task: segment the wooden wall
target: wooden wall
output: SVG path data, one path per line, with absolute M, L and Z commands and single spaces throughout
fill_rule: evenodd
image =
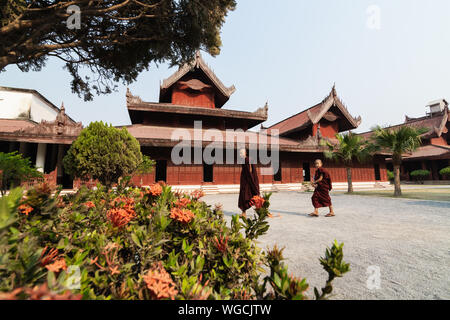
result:
M 261 184 L 282 183 L 299 183 L 303 182 L 303 163 L 309 163 L 310 169 L 310 176 L 313 177 L 315 170 L 313 163 L 315 159 L 322 159 L 324 163 L 324 167 L 330 172 L 333 182 L 347 182 L 347 172 L 345 167 L 341 164 L 336 163 L 323 159 L 322 154 L 304 153 L 280 153 L 281 169 L 281 181 L 275 181 L 272 175 L 259 175 Z M 156 160 L 167 159 L 167 183 L 173 185 L 199 185 L 203 184 L 203 165 L 194 164 L 190 165 L 174 165 L 170 160 L 170 154 L 167 149 L 156 153 L 154 148 L 152 153 L 143 152 Z M 375 173 L 374 164 L 379 164 L 381 181 L 387 181 L 386 165 L 383 158 L 376 158 L 366 164 L 355 164 L 352 169 L 352 177 L 354 182 L 364 182 L 375 181 Z M 213 168 L 214 184 L 239 184 L 241 169 L 241 165 L 237 164 L 216 164 Z M 140 177 L 135 177 L 134 180 L 137 184 L 141 178 L 144 184 L 150 184 L 156 181 L 154 172 Z
M 211 108 L 215 108 L 214 92 L 211 90 L 207 90 L 206 92 L 200 91 L 196 91 L 184 90 L 177 87 L 173 89 L 172 96 L 172 104 L 187 106 L 191 106 Z

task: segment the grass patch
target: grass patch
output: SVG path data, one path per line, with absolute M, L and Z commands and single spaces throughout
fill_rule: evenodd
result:
M 450 188 L 446 189 L 408 189 L 402 190 L 403 195 L 398 198 L 417 199 L 423 200 L 446 201 L 450 201 Z M 385 197 L 389 197 L 394 198 L 393 193 L 395 192 L 392 190 L 377 190 L 375 191 L 357 191 L 352 194 L 355 195 L 372 196 Z M 349 194 L 343 192 L 340 194 Z

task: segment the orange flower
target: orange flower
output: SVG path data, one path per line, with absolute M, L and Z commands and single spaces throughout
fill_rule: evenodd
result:
M 253 196 L 250 201 L 250 205 L 255 207 L 257 209 L 263 208 L 262 207 L 265 201 L 262 197 L 258 196 Z
M 161 185 L 156 183 L 157 184 L 152 184 L 148 190 L 147 188 L 147 193 L 153 196 L 158 196 L 162 193 L 162 189 Z
M 134 210 L 134 207 L 135 203 L 133 198 L 123 197 L 116 197 L 115 199 L 110 202 L 111 206 L 116 207 L 122 207 L 127 210 Z
M 130 222 L 136 215 L 137 214 L 133 211 L 129 211 L 125 209 L 121 208 L 113 208 L 107 211 L 107 217 L 115 227 L 119 227 L 120 228 L 124 226 Z
M 51 264 L 49 264 L 45 266 L 48 270 L 56 273 L 60 271 L 61 270 L 67 270 L 67 266 L 64 258 L 59 258 L 61 259 L 57 260 Z
M 112 222 L 114 226 L 118 227 L 122 227 L 129 223 L 132 219 L 136 217 L 136 213 L 134 210 L 134 199 L 125 197 L 116 197 L 110 204 L 114 207 L 107 211 L 107 215 L 108 219 Z
M 184 208 L 189 204 L 191 203 L 191 200 L 187 198 L 180 198 L 182 199 L 178 199 L 175 203 L 175 205 L 179 208 Z
M 160 262 L 153 266 L 153 268 L 148 271 L 147 275 L 143 275 L 143 279 L 153 298 L 158 299 L 167 299 L 169 298 L 173 300 L 178 293 L 176 286 L 172 279 L 170 275 L 164 268 Z
M 55 262 L 56 259 L 58 255 L 58 250 L 54 248 L 46 252 L 48 247 L 46 246 L 43 250 L 42 252 L 39 260 L 41 265 L 43 267 L 51 263 Z
M 94 203 L 92 201 L 88 201 L 84 203 L 85 206 L 90 209 L 90 208 L 94 208 L 96 207 Z
M 14 289 L 12 292 L 4 294 L 0 292 L 0 300 L 6 299 L 9 300 L 15 300 L 19 299 L 18 294 L 24 293 L 28 296 L 27 300 L 82 300 L 82 294 L 74 294 L 70 291 L 66 291 L 62 294 L 58 294 L 51 291 L 48 287 L 47 282 L 39 286 L 35 286 L 34 288 L 25 288 L 23 287 Z
M 188 209 L 172 208 L 171 211 L 170 218 L 174 219 L 182 223 L 188 223 L 194 218 L 194 214 L 189 210 Z
M 32 207 L 26 204 L 23 204 L 19 206 L 18 209 L 22 215 L 23 214 L 24 214 L 28 216 L 28 214 L 34 210 Z
M 203 197 L 204 196 L 204 192 L 202 190 L 198 189 L 193 191 L 192 191 L 190 195 L 191 195 L 191 197 L 195 200 L 197 200 Z

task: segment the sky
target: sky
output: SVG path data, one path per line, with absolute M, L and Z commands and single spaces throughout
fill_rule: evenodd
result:
M 254 111 L 269 102 L 269 116 L 264 125 L 268 126 L 320 102 L 330 91 L 334 83 L 339 95 L 353 116 L 362 116 L 362 122 L 356 132 L 364 132 L 376 125 L 389 125 L 403 122 L 405 115 L 416 117 L 425 115 L 427 102 L 445 97 L 450 102 L 450 0 L 288 0 L 273 1 L 264 0 L 237 0 L 237 9 L 229 14 L 222 29 L 222 53 L 214 58 L 202 52 L 204 59 L 227 87 L 234 84 L 237 90 L 223 108 L 246 111 Z M 91 121 L 101 120 L 117 125 L 131 124 L 126 108 L 126 86 L 118 83 L 118 91 L 106 96 L 96 96 L 92 102 L 86 102 L 71 92 L 69 75 L 59 60 L 52 57 L 42 71 L 23 73 L 15 66 L 8 66 L 6 72 L 0 73 L 0 86 L 35 89 L 59 107 L 63 101 L 68 115 L 86 125 Z M 169 69 L 168 64 L 162 64 L 140 74 L 136 82 L 129 85 L 131 92 L 146 101 L 158 101 L 160 82 L 175 72 L 176 68 Z

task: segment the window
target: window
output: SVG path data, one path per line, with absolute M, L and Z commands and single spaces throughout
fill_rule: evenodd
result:
M 165 160 L 156 160 L 155 171 L 155 181 L 157 182 L 162 181 L 167 182 L 167 161 Z

